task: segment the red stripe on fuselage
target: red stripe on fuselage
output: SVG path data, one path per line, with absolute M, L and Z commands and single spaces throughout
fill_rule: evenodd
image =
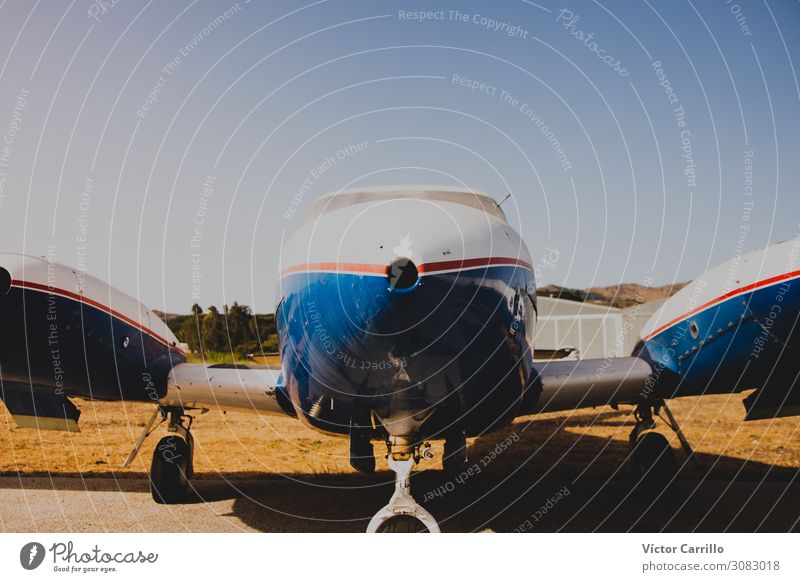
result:
M 486 258 L 464 259 L 448 261 L 443 261 L 423 264 L 418 267 L 419 273 L 428 273 L 447 270 L 471 268 L 475 267 L 504 265 L 511 266 L 518 266 L 532 271 L 532 266 L 528 263 L 518 259 L 503 257 L 488 257 Z
M 770 286 L 776 283 L 800 276 L 800 270 L 794 271 L 775 276 L 738 288 L 709 301 L 661 326 L 641 340 L 646 341 L 670 327 L 701 311 L 702 311 L 733 297 L 741 294 L 761 288 Z
M 387 266 L 370 264 L 354 263 L 321 262 L 319 263 L 311 263 L 289 267 L 280 272 L 280 277 L 289 274 L 299 272 L 315 272 L 320 271 L 329 272 L 353 272 L 366 273 L 380 275 L 387 275 Z
M 33 282 L 18 280 L 13 280 L 11 285 L 27 289 L 30 289 L 64 297 L 89 305 L 117 318 L 147 334 L 166 346 L 178 352 L 183 355 L 185 355 L 181 349 L 152 330 L 142 325 L 121 313 L 113 309 L 87 297 L 73 292 Z
M 487 257 L 485 258 L 463 259 L 458 260 L 434 262 L 421 264 L 417 267 L 419 274 L 430 274 L 443 271 L 473 268 L 485 266 L 496 266 L 503 265 L 521 267 L 532 271 L 532 266 L 528 263 L 518 259 L 503 257 Z M 346 263 L 326 262 L 324 263 L 311 263 L 289 267 L 281 271 L 279 277 L 294 273 L 313 272 L 347 272 L 362 273 L 374 275 L 388 275 L 388 265 L 357 263 Z

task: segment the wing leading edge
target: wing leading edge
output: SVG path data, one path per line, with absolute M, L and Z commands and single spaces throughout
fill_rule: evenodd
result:
M 294 416 L 294 411 L 288 398 L 282 387 L 280 369 L 270 368 L 249 368 L 241 366 L 231 366 L 182 363 L 172 368 L 168 377 L 166 394 L 160 400 L 161 405 L 169 407 L 179 407 L 186 410 L 212 408 L 270 413 Z
M 632 403 L 647 399 L 652 391 L 652 368 L 648 363 L 636 357 L 549 361 L 535 367 L 536 375 L 532 387 L 534 396 L 527 398 L 523 405 L 523 414 L 551 412 L 613 404 Z

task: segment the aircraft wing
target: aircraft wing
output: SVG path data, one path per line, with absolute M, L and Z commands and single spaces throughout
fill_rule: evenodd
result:
M 186 410 L 216 408 L 226 410 L 241 410 L 294 416 L 295 414 L 290 402 L 281 385 L 281 370 L 274 368 L 250 368 L 245 366 L 217 365 L 182 363 L 172 368 L 168 377 L 166 395 L 159 400 L 162 405 L 180 407 Z
M 633 403 L 646 398 L 652 390 L 651 381 L 652 369 L 648 363 L 636 357 L 572 360 L 556 360 L 543 363 L 534 363 L 536 374 L 531 390 L 523 403 L 523 414 L 550 412 L 614 404 Z

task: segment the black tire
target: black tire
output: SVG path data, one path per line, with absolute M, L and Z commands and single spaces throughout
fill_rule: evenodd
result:
M 151 493 L 154 500 L 160 504 L 173 504 L 183 502 L 187 497 L 192 469 L 192 462 L 190 448 L 187 442 L 178 436 L 173 435 L 162 438 L 158 443 L 154 452 L 151 466 L 150 477 Z
M 678 468 L 674 453 L 668 441 L 663 435 L 653 432 L 646 432 L 638 438 L 633 451 L 634 473 L 637 482 L 636 487 L 637 493 L 650 500 L 660 499 L 671 500 L 677 492 L 677 478 Z
M 406 515 L 396 515 L 387 520 L 377 529 L 376 533 L 429 533 L 429 531 L 422 521 L 414 517 Z

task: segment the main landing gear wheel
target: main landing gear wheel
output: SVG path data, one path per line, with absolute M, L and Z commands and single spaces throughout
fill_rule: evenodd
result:
M 388 460 L 389 467 L 395 472 L 395 490 L 388 504 L 374 515 L 368 526 L 367 533 L 440 533 L 439 527 L 433 516 L 413 499 L 410 492 L 410 476 L 416 461 L 413 457 L 402 460 L 395 460 L 390 453 Z
M 639 403 L 635 412 L 636 424 L 630 435 L 630 442 L 636 482 L 636 492 L 650 500 L 671 500 L 676 496 L 678 488 L 678 464 L 673 450 L 668 441 L 662 434 L 651 431 L 656 427 L 654 417 L 662 408 L 669 419 L 666 422 L 676 433 L 688 457 L 696 461 L 689 444 L 665 402 L 657 401 L 652 403 L 646 402 Z
M 175 504 L 186 500 L 189 490 L 189 483 L 193 470 L 193 443 L 189 428 L 191 424 L 191 417 L 184 417 L 180 412 L 169 411 L 170 423 L 168 430 L 179 434 L 165 436 L 158 443 L 153 454 L 150 476 L 151 493 L 154 500 L 161 504 Z M 185 426 L 182 422 L 184 418 L 190 419 Z
M 657 495 L 663 491 L 667 495 L 675 494 L 677 484 L 677 476 L 678 468 L 674 453 L 668 441 L 663 435 L 653 432 L 646 432 L 639 437 L 634 447 L 633 453 L 636 475 L 638 479 L 638 486 L 642 492 L 648 495 Z

